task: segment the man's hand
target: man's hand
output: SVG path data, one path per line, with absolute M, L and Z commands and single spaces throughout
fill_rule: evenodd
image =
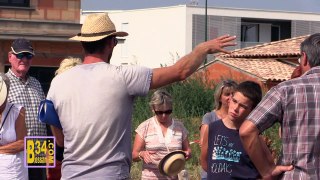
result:
M 184 80 L 197 70 L 204 61 L 208 54 L 219 52 L 230 53 L 230 52 L 222 48 L 226 47 L 233 46 L 237 44 L 231 41 L 236 40 L 236 36 L 224 35 L 212 40 L 207 41 L 203 42 L 196 46 L 192 52 L 183 57 L 179 60 L 174 65 L 167 67 L 161 68 L 157 68 L 153 69 L 152 81 L 151 82 L 150 89 L 156 89 L 165 85 L 175 82 Z
M 235 42 L 231 42 L 236 39 L 236 36 L 224 35 L 219 37 L 208 41 L 203 43 L 202 45 L 205 46 L 206 52 L 209 54 L 218 53 L 216 52 L 221 52 L 229 54 L 231 53 L 223 48 L 225 47 L 232 46 L 234 46 L 237 44 Z
M 301 66 L 299 66 L 301 65 L 297 66 L 294 70 L 291 75 L 291 79 L 296 78 L 301 76 L 302 74 Z
M 278 179 L 278 176 L 283 173 L 287 171 L 289 171 L 293 170 L 294 166 L 293 168 L 293 165 L 287 166 L 278 165 L 280 166 L 275 166 L 275 168 L 270 171 L 268 175 L 264 176 L 263 175 L 263 179 L 267 180 L 271 180 Z

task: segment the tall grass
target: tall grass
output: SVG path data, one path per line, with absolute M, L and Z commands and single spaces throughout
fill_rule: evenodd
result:
M 189 79 L 189 80 L 182 82 L 175 83 L 164 87 L 173 97 L 173 116 L 180 119 L 184 122 L 186 127 L 188 127 L 188 124 L 193 122 L 188 121 L 187 118 L 197 117 L 201 117 L 205 112 L 211 111 L 213 103 L 213 90 L 204 84 L 198 79 Z M 152 116 L 151 110 L 148 104 L 151 96 L 154 91 L 150 91 L 146 97 L 141 97 L 137 98 L 134 105 L 133 120 L 133 127 L 137 127 L 140 123 Z
M 176 83 L 163 87 L 173 96 L 173 114 L 172 116 L 182 121 L 189 132 L 189 141 L 199 140 L 199 128 L 201 123 L 202 117 L 206 112 L 210 112 L 213 108 L 214 97 L 213 96 L 213 91 L 214 83 L 210 82 L 205 84 L 203 82 L 200 78 L 191 78 L 186 81 Z M 151 110 L 148 104 L 151 96 L 154 91 L 150 91 L 146 97 L 140 97 L 136 99 L 134 107 L 133 120 L 133 129 L 132 135 L 133 139 L 135 135 L 134 129 L 141 123 L 152 116 Z M 191 144 L 192 154 L 192 158 L 187 161 L 186 167 L 189 172 L 190 179 L 200 179 L 200 165 L 199 161 L 200 155 L 200 149 L 199 144 L 195 143 Z M 137 163 L 132 163 L 131 172 L 131 179 L 140 179 L 141 175 L 141 162 Z M 271 130 L 267 131 L 266 135 L 272 139 L 274 143 L 272 145 L 279 149 L 279 142 L 276 138 L 277 132 L 277 127 Z

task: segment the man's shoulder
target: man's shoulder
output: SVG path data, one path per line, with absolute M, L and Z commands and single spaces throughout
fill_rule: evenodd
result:
M 13 79 L 14 77 L 14 76 L 10 69 L 4 74 L 10 79 Z
M 129 74 L 136 73 L 148 73 L 152 72 L 152 69 L 147 67 L 135 65 L 129 65 L 127 66 L 117 66 L 117 70 L 121 71 L 126 74 L 129 73 Z
M 42 87 L 41 83 L 34 77 L 30 76 L 28 77 L 29 79 L 29 83 L 30 87 L 35 88 L 38 92 L 43 94 L 44 93 Z
M 282 82 L 277 85 L 277 86 L 282 87 L 287 87 L 303 85 L 312 84 L 312 83 L 319 84 L 320 74 L 320 66 L 316 66 L 318 67 L 314 67 L 299 77 Z
M 314 84 L 315 85 L 320 85 L 319 82 L 319 80 L 311 80 L 312 78 L 316 79 L 320 78 L 318 77 L 316 78 L 304 75 L 303 76 L 296 78 L 285 81 L 280 83 L 273 88 L 271 89 L 277 89 L 281 91 L 290 89 L 294 89 L 298 88 L 302 86 L 310 85 Z
M 78 65 L 77 68 L 73 68 L 68 70 L 69 77 L 70 76 L 74 76 L 70 74 L 73 74 L 87 72 L 92 72 L 95 74 L 102 72 L 101 75 L 108 75 L 114 73 L 119 74 L 117 75 L 123 74 L 121 75 L 127 74 L 125 75 L 133 74 L 139 72 L 148 72 L 152 71 L 152 69 L 147 67 L 135 65 L 114 65 L 106 63 L 91 63 L 93 64 Z M 66 74 L 65 72 L 60 75 L 64 75 Z M 104 73 L 107 71 L 108 71 L 108 73 Z
M 39 84 L 40 86 L 40 84 L 39 80 L 32 76 L 27 77 L 29 78 L 30 83 Z

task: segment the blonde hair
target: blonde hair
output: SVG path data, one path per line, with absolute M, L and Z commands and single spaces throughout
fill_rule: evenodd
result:
M 221 82 L 221 83 L 216 86 L 214 96 L 214 100 L 215 110 L 219 110 L 220 109 L 222 105 L 220 100 L 224 89 L 225 89 L 230 92 L 233 92 L 237 86 L 237 83 L 235 81 L 231 80 L 225 80 Z
M 82 64 L 82 60 L 79 58 L 72 57 L 68 57 L 64 59 L 63 59 L 60 64 L 59 68 L 56 70 L 55 75 L 58 75 L 67 70 L 70 69 L 75 66 L 78 65 Z
M 170 94 L 165 90 L 164 89 L 160 89 L 156 91 L 152 94 L 151 100 L 149 104 L 151 108 L 155 105 L 172 105 L 172 98 Z

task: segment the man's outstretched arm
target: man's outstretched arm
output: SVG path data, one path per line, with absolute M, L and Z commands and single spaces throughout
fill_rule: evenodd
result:
M 166 67 L 153 69 L 153 74 L 150 89 L 155 89 L 174 82 L 184 80 L 199 68 L 199 67 L 203 62 L 205 58 L 208 54 L 212 54 L 218 52 L 231 53 L 224 49 L 225 47 L 237 45 L 232 41 L 236 39 L 236 36 L 224 35 L 212 40 L 201 43 L 195 47 L 193 51 L 183 57 L 179 60 L 174 65 Z

